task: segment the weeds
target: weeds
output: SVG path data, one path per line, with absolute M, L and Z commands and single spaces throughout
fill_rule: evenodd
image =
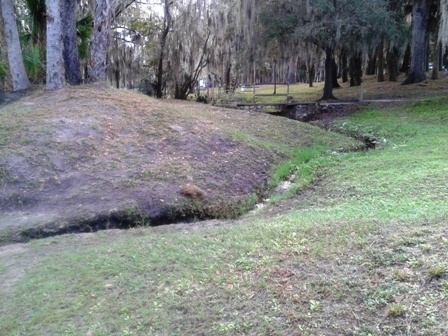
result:
M 412 277 L 412 273 L 410 269 L 406 268 L 403 269 L 394 271 L 393 276 L 396 280 L 404 282 L 410 281 Z
M 387 312 L 388 316 L 392 317 L 396 317 L 404 315 L 406 311 L 406 309 L 404 306 L 397 304 L 392 304 L 387 307 Z
M 431 279 L 438 278 L 440 278 L 446 271 L 446 266 L 442 264 L 438 264 L 433 266 L 428 269 L 428 274 Z

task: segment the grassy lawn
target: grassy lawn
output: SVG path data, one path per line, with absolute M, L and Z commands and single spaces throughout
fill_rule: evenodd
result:
M 397 82 L 384 82 L 378 83 L 376 76 L 363 76 L 363 81 L 362 86 L 350 87 L 349 83 L 342 83 L 339 79 L 340 88 L 334 89 L 334 93 L 335 97 L 341 100 L 362 100 L 379 99 L 416 98 L 423 98 L 443 95 L 447 89 L 447 72 L 440 72 L 440 80 L 428 80 L 421 84 L 401 86 L 401 84 L 405 79 L 404 74 L 400 74 Z M 289 94 L 294 101 L 303 102 L 311 102 L 319 100 L 322 96 L 324 86 L 324 82 L 317 82 L 311 87 L 305 83 L 298 83 L 289 86 Z M 274 91 L 274 85 L 263 85 L 256 86 L 256 94 L 261 96 L 256 96 L 256 103 L 276 103 L 286 101 L 287 86 L 282 84 L 277 85 L 277 92 L 278 96 L 262 96 L 265 95 L 272 95 Z M 233 96 L 227 96 L 217 92 L 213 93 L 215 98 L 219 96 L 224 102 L 231 100 L 241 102 L 250 103 L 254 103 L 253 92 L 249 91 L 241 92 L 238 88 Z M 432 77 L 428 74 L 428 78 Z
M 349 335 L 448 335 L 448 100 L 434 99 L 386 109 L 373 108 L 335 123 L 346 132 L 369 133 L 378 139 L 380 150 L 350 153 L 330 152 L 326 155 L 299 155 L 302 159 L 291 163 L 297 165 L 296 196 L 285 200 L 279 195 L 261 210 L 236 221 L 222 222 L 209 221 L 199 225 L 145 228 L 48 238 L 21 245 L 0 248 L 0 279 L 5 284 L 0 290 L 0 335 Z M 303 178 L 312 175 L 315 179 L 307 189 L 300 188 Z

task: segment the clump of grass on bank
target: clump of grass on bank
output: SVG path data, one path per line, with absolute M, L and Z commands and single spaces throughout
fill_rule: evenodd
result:
M 320 181 L 293 199 L 271 206 L 283 210 L 275 215 L 257 215 L 218 227 L 216 222 L 204 223 L 194 229 L 185 226 L 153 229 L 137 229 L 121 233 L 105 232 L 95 235 L 60 237 L 31 242 L 21 249 L 0 253 L 0 280 L 8 279 L 7 285 L 1 288 L 0 329 L 5 335 L 152 335 L 236 335 L 338 335 L 443 335 L 447 333 L 445 305 L 448 297 L 446 273 L 437 265 L 445 265 L 448 248 L 448 208 L 447 185 L 448 161 L 446 157 L 448 126 L 447 119 L 448 103 L 444 99 L 386 109 L 375 108 L 340 121 L 339 125 L 355 126 L 361 130 L 373 128 L 376 135 L 385 139 L 387 144 L 382 150 L 352 153 L 335 152 L 330 155 L 297 154 L 299 166 L 307 158 L 319 162 L 311 167 L 320 177 Z
M 310 175 L 311 172 L 306 170 L 303 165 L 307 163 L 312 159 L 328 151 L 328 147 L 320 146 L 313 146 L 313 147 L 301 149 L 295 149 L 291 155 L 291 159 L 286 161 L 282 163 L 277 167 L 268 184 L 269 187 L 272 188 L 278 185 L 281 180 L 287 177 L 294 171 L 298 171 L 303 177 Z

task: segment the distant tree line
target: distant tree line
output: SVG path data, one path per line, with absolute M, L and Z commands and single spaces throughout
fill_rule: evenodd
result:
M 108 81 L 118 88 L 143 88 L 146 92 L 161 98 L 167 96 L 185 100 L 197 87 L 200 79 L 230 91 L 238 83 L 306 81 L 311 87 L 317 77 L 323 77 L 325 84 L 322 99 L 334 99 L 333 90 L 340 82 L 349 82 L 351 86 L 361 85 L 363 75 L 376 75 L 378 81 L 397 81 L 399 72 L 407 73 L 403 84 L 417 83 L 426 79 L 426 73 L 432 64 L 431 78 L 436 79 L 445 61 L 448 37 L 448 0 L 191 0 L 0 0 L 0 75 L 3 91 L 18 91 L 26 89 L 34 83 L 44 84 L 47 90 L 56 90 L 67 84 L 77 85 L 83 82 Z

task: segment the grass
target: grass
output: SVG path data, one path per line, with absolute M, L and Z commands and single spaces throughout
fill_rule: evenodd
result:
M 447 87 L 446 82 L 447 72 L 440 72 L 440 80 L 428 80 L 422 84 L 407 86 L 401 85 L 405 78 L 404 74 L 400 74 L 397 82 L 386 82 L 378 83 L 376 76 L 364 76 L 362 86 L 354 87 L 350 87 L 348 83 L 343 83 L 339 80 L 341 88 L 334 89 L 334 94 L 338 99 L 345 100 L 354 100 L 361 99 L 361 95 L 363 100 L 396 98 L 427 98 L 433 96 L 442 96 Z M 305 83 L 301 83 L 290 85 L 289 95 L 296 101 L 303 102 L 310 102 L 317 101 L 322 97 L 324 82 L 316 82 L 311 88 Z M 280 103 L 286 100 L 287 87 L 284 85 L 277 85 L 277 92 L 278 96 L 257 96 L 255 101 L 258 103 Z M 254 103 L 253 92 L 241 92 L 237 89 L 231 98 L 227 95 L 223 98 L 223 103 L 229 103 L 229 101 L 235 101 L 247 103 Z M 256 89 L 256 94 L 263 95 L 272 95 L 274 89 L 274 85 L 258 85 Z M 215 92 L 215 98 L 219 94 Z M 430 78 L 430 74 L 426 77 Z
M 447 289 L 444 268 L 434 268 L 444 264 L 448 250 L 448 204 L 447 189 L 448 161 L 446 157 L 448 126 L 448 100 L 434 99 L 389 108 L 373 108 L 340 121 L 334 126 L 373 134 L 385 142 L 382 150 L 351 153 L 327 152 L 319 147 L 306 151 L 296 151 L 287 167 L 276 170 L 280 179 L 292 167 L 306 166 L 319 180 L 293 198 L 269 205 L 262 212 L 225 225 L 188 227 L 139 228 L 119 233 L 115 232 L 50 238 L 29 243 L 21 253 L 12 254 L 15 263 L 5 264 L 11 257 L 0 252 L 0 259 L 7 267 L 1 274 L 18 274 L 10 289 L 0 288 L 0 335 L 357 335 L 442 335 L 448 332 L 446 321 Z
M 285 161 L 278 166 L 276 170 L 272 175 L 269 185 L 271 187 L 277 186 L 281 179 L 285 179 L 292 171 L 297 171 L 303 174 L 300 175 L 307 176 L 311 174 L 311 172 L 303 167 L 311 160 L 319 155 L 321 155 L 326 152 L 330 148 L 322 146 L 314 146 L 309 148 L 299 149 L 295 149 L 292 154 L 290 160 Z

